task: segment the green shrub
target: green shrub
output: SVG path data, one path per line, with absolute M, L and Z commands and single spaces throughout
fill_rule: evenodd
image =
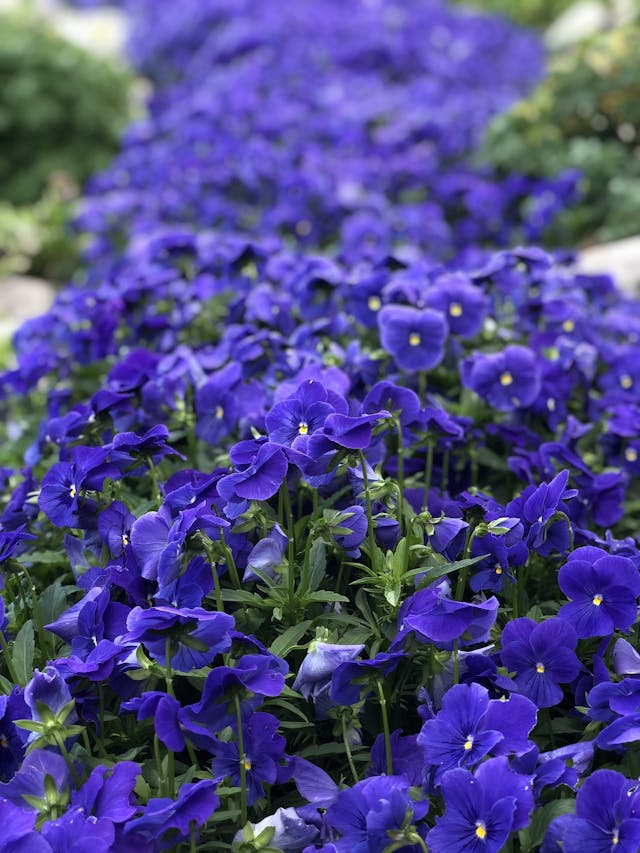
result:
M 42 23 L 28 17 L 1 15 L 0 24 L 0 199 L 16 204 L 34 203 L 43 192 L 52 173 L 61 172 L 79 184 L 107 163 L 117 149 L 119 134 L 128 113 L 128 76 L 126 72 L 68 43 L 52 32 Z
M 581 170 L 582 175 L 580 208 L 566 211 L 550 236 L 556 243 L 577 242 L 588 238 L 612 239 L 638 232 L 640 225 L 640 28 L 634 25 L 602 34 L 587 41 L 554 60 L 549 75 L 530 98 L 494 120 L 487 131 L 481 157 L 505 173 L 524 170 L 533 177 L 550 176 L 568 168 Z
M 550 25 L 557 16 L 572 4 L 573 0 L 457 0 L 465 5 L 486 11 L 501 13 L 511 18 L 522 25 L 543 29 Z

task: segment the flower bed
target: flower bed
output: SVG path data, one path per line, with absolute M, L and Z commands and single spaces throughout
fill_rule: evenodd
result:
M 638 552 L 634 516 L 640 448 L 637 350 L 640 304 L 619 294 L 608 276 L 575 275 L 567 259 L 533 247 L 488 252 L 483 222 L 440 199 L 433 208 L 456 236 L 439 245 L 423 206 L 393 194 L 407 134 L 399 104 L 416 102 L 415 75 L 438 94 L 460 88 L 460 103 L 431 143 L 441 174 L 456 182 L 465 168 L 464 149 L 442 153 L 474 91 L 496 103 L 491 59 L 476 81 L 477 59 L 463 74 L 459 46 L 424 71 L 409 67 L 412 24 L 390 17 L 377 31 L 360 25 L 381 20 L 366 3 L 348 26 L 330 2 L 281 19 L 268 3 L 256 4 L 263 28 L 239 15 L 240 3 L 195 4 L 165 40 L 160 19 L 146 64 L 179 69 L 184 82 L 156 93 L 149 124 L 132 130 L 112 170 L 97 178 L 82 221 L 95 238 L 86 283 L 62 290 L 49 314 L 25 324 L 15 337 L 17 365 L 1 377 L 4 418 L 0 559 L 3 565 L 0 806 L 6 818 L 1 850 L 111 850 L 360 851 L 637 850 L 640 846 L 636 753 Z M 239 157 L 221 183 L 215 145 L 230 145 L 234 115 L 282 119 L 237 83 L 267 62 L 274 97 L 308 115 L 301 61 L 341 57 L 320 79 L 353 82 L 378 56 L 386 43 L 378 94 L 398 79 L 374 173 L 365 159 L 354 210 L 327 206 L 336 189 L 330 168 L 345 165 L 344 149 L 319 148 L 315 169 L 308 159 L 324 118 L 373 136 L 368 109 L 348 123 L 360 100 L 329 102 L 304 132 L 273 142 L 264 128 L 256 135 L 266 160 Z M 188 180 L 178 155 L 181 111 L 214 105 L 202 128 L 227 110 L 220 63 L 240 104 Z M 431 9 L 430 26 L 465 32 L 470 53 L 509 35 L 507 25 L 415 3 L 410 12 Z M 416 213 L 416 237 L 345 238 L 346 222 L 355 215 L 376 223 Z M 263 167 L 270 192 L 254 198 L 237 178 L 249 163 Z M 318 195 L 272 195 L 293 173 L 299 182 L 321 177 Z M 522 229 L 520 211 L 501 210 L 500 229 Z M 312 226 L 306 247 L 288 238 L 307 217 Z M 296 158 L 294 171 L 273 170 L 272 152 Z M 154 197 L 152 175 L 178 165 Z M 372 218 L 368 193 L 378 186 L 381 206 Z M 367 146 L 356 134 L 351 169 Z M 214 28 L 214 41 L 198 45 L 205 24 Z M 499 200 L 506 186 L 489 182 Z

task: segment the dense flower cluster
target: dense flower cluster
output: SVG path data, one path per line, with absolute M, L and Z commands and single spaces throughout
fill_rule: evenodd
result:
M 421 250 L 439 258 L 452 256 L 474 243 L 507 244 L 516 240 L 536 239 L 576 191 L 576 175 L 533 181 L 518 175 L 499 180 L 489 168 L 471 165 L 469 157 L 490 118 L 527 92 L 541 75 L 542 55 L 537 39 L 500 20 L 448 9 L 440 0 L 353 2 L 346 16 L 341 0 L 308 0 L 285 7 L 276 0 L 183 0 L 179 16 L 171 5 L 148 0 L 128 0 L 133 22 L 132 54 L 141 69 L 164 86 L 151 101 L 149 115 L 127 132 L 123 150 L 106 173 L 94 178 L 78 226 L 92 233 L 91 262 L 109 260 L 113 248 L 167 224 L 184 223 L 261 235 L 278 233 L 304 247 L 330 247 L 348 260 L 382 259 L 393 250 L 414 256 Z
M 144 68 L 184 77 L 155 95 L 151 123 L 166 123 L 167 147 L 151 128 L 133 130 L 110 174 L 97 179 L 85 213 L 101 262 L 84 283 L 65 288 L 48 314 L 25 324 L 15 336 L 17 366 L 0 377 L 6 440 L 0 452 L 0 646 L 0 812 L 6 817 L 0 852 L 233 850 L 237 853 L 392 853 L 487 853 L 518 844 L 521 851 L 634 851 L 640 846 L 640 803 L 636 789 L 640 654 L 636 649 L 640 554 L 633 519 L 640 469 L 639 302 L 621 297 L 608 277 L 576 275 L 567 257 L 552 257 L 536 247 L 489 252 L 474 243 L 488 234 L 463 230 L 469 251 L 449 262 L 421 252 L 429 240 L 408 237 L 414 251 L 399 250 L 393 238 L 372 252 L 363 230 L 333 253 L 292 245 L 283 235 L 282 199 L 292 197 L 291 223 L 308 220 L 337 233 L 350 219 L 339 205 L 334 218 L 323 205 L 334 193 L 289 195 L 293 173 L 270 159 L 272 151 L 301 158 L 295 180 L 330 177 L 325 156 L 358 173 L 387 211 L 398 211 L 396 158 L 414 132 L 434 158 L 433 174 L 452 181 L 475 134 L 474 90 L 496 109 L 507 95 L 495 83 L 511 62 L 510 87 L 521 84 L 515 53 L 533 43 L 501 23 L 426 3 L 360 3 L 349 22 L 331 2 L 303 3 L 277 16 L 272 5 L 243 2 L 196 2 L 150 30 Z M 236 182 L 240 163 L 259 168 L 284 195 L 251 200 L 255 237 L 203 229 L 201 202 L 212 205 L 207 223 L 243 227 L 245 184 Z M 189 180 L 171 140 L 195 127 L 185 118 L 198 103 L 205 117 L 200 144 L 229 146 L 237 157 L 225 178 L 225 153 L 202 159 Z M 421 86 L 462 121 L 464 142 L 425 118 Z M 258 115 L 280 142 L 253 152 L 238 140 Z M 110 186 L 128 162 L 147 175 L 129 195 Z M 333 94 L 305 78 L 333 61 Z M 126 248 L 105 242 L 107 221 L 129 233 Z M 356 126 L 381 145 L 373 164 Z M 430 215 L 416 206 L 422 225 L 449 215 L 445 204 Z M 433 187 L 419 171 L 406 176 L 408 187 Z M 226 116 L 215 139 L 207 128 L 213 114 Z M 309 120 L 302 152 L 292 127 Z M 377 209 L 367 221 L 384 225 L 386 213 Z M 217 218 L 214 207 L 228 204 L 232 215 Z M 330 99 L 315 114 L 308 99 Z M 333 119 L 318 138 L 320 116 Z M 155 14 L 144 2 L 135 14 Z

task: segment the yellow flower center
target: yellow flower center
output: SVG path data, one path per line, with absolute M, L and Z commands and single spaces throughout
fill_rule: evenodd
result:
M 603 600 L 603 596 L 600 594 L 596 594 L 593 599 L 593 604 L 596 606 L 600 606 Z
M 536 669 L 537 673 L 541 674 L 545 672 L 545 668 L 543 663 L 539 662 L 538 662 L 536 666 Z
M 619 843 L 619 830 L 616 828 L 613 832 L 612 844 L 615 846 Z
M 513 378 L 510 372 L 506 371 L 506 372 L 502 373 L 500 377 L 500 384 L 505 387 L 510 386 L 513 382 Z
M 122 538 L 122 544 L 125 546 L 129 544 L 129 538 L 127 534 L 122 534 L 121 540 Z
M 449 307 L 449 312 L 452 317 L 456 318 L 460 317 L 463 313 L 463 309 L 461 305 L 456 302 L 452 302 Z
M 251 770 L 252 764 L 251 765 L 251 760 L 247 757 L 245 757 L 243 761 L 244 767 L 246 771 Z
M 487 833 L 486 827 L 484 823 L 479 820 L 476 824 L 475 834 L 479 840 L 485 840 Z
M 215 410 L 215 418 L 219 420 L 223 418 L 224 414 L 224 410 L 222 406 L 218 405 Z
M 620 377 L 619 381 L 622 388 L 628 390 L 633 386 L 633 380 L 628 374 L 624 374 Z
M 77 491 L 75 487 L 75 485 L 72 485 L 69 490 L 69 494 L 71 498 L 75 498 Z
M 575 324 L 573 320 L 568 319 L 563 322 L 562 327 L 563 330 L 568 333 L 572 332 L 575 328 Z
M 547 405 L 548 411 L 553 412 L 554 412 L 556 408 L 556 404 L 555 399 L 551 397 L 547 399 Z
M 472 735 L 469 735 L 467 739 L 464 744 L 464 749 L 467 751 L 471 750 L 473 745 L 473 740 L 474 740 Z
M 308 425 L 305 421 L 299 423 L 299 425 L 298 429 L 299 435 L 307 435 L 309 430 Z
M 368 308 L 372 311 L 377 312 L 381 307 L 382 303 L 380 297 L 376 295 L 373 295 L 368 298 Z
M 497 575 L 501 575 L 503 572 L 503 570 L 501 566 L 500 565 L 496 565 L 495 568 L 495 572 Z
M 637 461 L 638 457 L 638 453 L 634 447 L 628 447 L 625 451 L 625 457 L 627 461 L 632 462 Z
M 415 332 L 409 335 L 409 344 L 414 347 L 419 345 L 421 342 L 421 335 Z

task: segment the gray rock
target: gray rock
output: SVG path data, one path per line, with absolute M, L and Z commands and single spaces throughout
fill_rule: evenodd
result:
M 0 279 L 0 338 L 5 338 L 12 334 L 17 327 L 28 318 L 45 313 L 51 305 L 55 297 L 56 291 L 52 284 L 42 279 L 26 276 L 12 276 Z
M 577 266 L 579 271 L 593 274 L 602 273 L 608 273 L 612 275 L 620 288 L 625 292 L 631 295 L 640 295 L 640 235 L 604 244 L 597 245 L 584 249 L 579 253 Z
M 609 0 L 605 2 L 598 0 L 580 0 L 568 8 L 550 25 L 545 34 L 545 41 L 550 50 L 560 50 L 607 29 L 620 26 L 633 20 L 637 15 L 637 8 L 635 0 Z

